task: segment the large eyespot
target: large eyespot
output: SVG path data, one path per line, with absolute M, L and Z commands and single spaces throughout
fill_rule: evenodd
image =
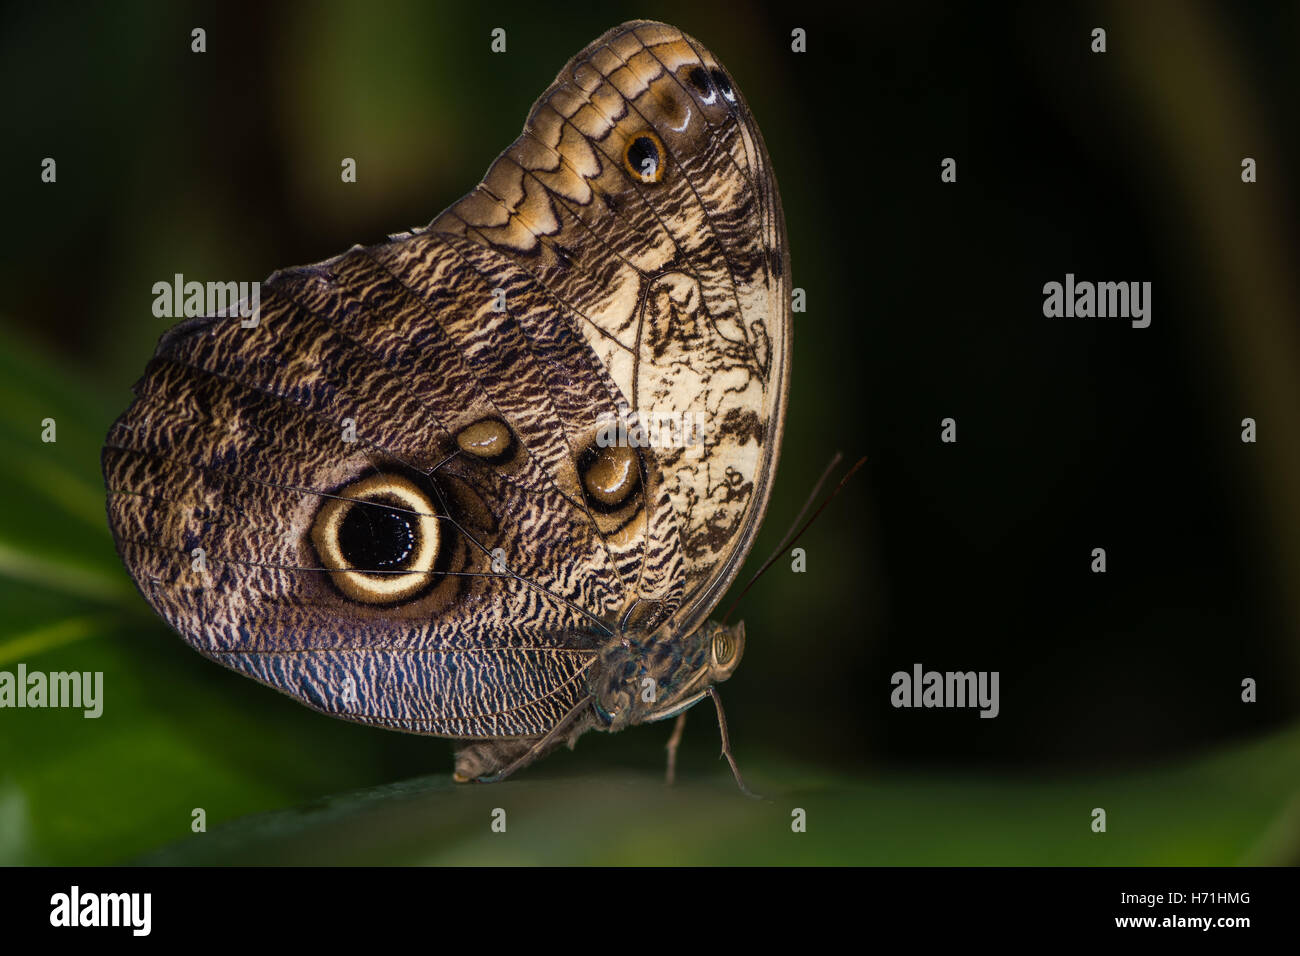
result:
M 345 596 L 362 603 L 387 604 L 410 600 L 434 583 L 440 552 L 443 546 L 436 509 L 428 494 L 410 479 L 397 473 L 379 473 L 361 479 L 342 488 L 320 508 L 311 528 L 311 541 L 322 564 L 330 573 L 331 580 Z
M 652 130 L 646 129 L 629 138 L 624 154 L 625 166 L 630 174 L 647 185 L 662 181 L 666 168 L 666 152 L 662 142 Z

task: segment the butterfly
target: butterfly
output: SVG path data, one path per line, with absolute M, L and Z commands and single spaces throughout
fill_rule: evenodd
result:
M 501 779 L 589 730 L 608 731 L 678 716 L 705 697 L 732 675 L 744 651 L 744 627 L 708 620 L 750 550 L 769 498 L 780 449 L 790 370 L 790 276 L 783 211 L 766 146 L 741 94 L 716 58 L 692 38 L 667 24 L 634 20 L 610 30 L 573 57 L 533 106 L 522 133 L 492 164 L 481 183 L 426 226 L 315 264 L 276 272 L 263 283 L 254 323 L 231 311 L 184 321 L 163 335 L 128 408 L 108 433 L 102 457 L 109 522 L 122 560 L 147 601 L 197 652 L 326 714 L 367 725 L 455 739 L 457 781 Z

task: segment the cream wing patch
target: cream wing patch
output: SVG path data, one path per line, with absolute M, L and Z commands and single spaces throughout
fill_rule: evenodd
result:
M 549 291 L 559 312 L 576 326 L 619 389 L 626 403 L 628 425 L 646 427 L 662 440 L 654 447 L 682 534 L 687 599 L 680 618 L 690 627 L 702 620 L 738 571 L 766 505 L 782 429 L 790 350 L 789 269 L 780 201 L 765 146 L 744 101 L 717 60 L 693 39 L 664 23 L 632 22 L 610 31 L 577 55 L 535 103 L 522 135 L 492 165 L 481 184 L 432 223 L 428 230 L 463 236 L 503 252 Z

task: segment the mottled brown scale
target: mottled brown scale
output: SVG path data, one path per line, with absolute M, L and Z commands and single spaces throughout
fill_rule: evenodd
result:
M 334 716 L 387 728 L 459 739 L 458 776 L 477 779 L 513 769 L 592 728 L 607 730 L 674 714 L 735 669 L 742 632 L 704 623 L 746 556 L 766 507 L 781 441 L 790 354 L 789 265 L 782 211 L 766 149 L 744 99 L 712 54 L 672 26 L 638 20 L 615 28 L 578 53 L 537 100 L 518 139 L 493 162 L 481 183 L 424 228 L 313 265 L 277 272 L 262 284 L 260 321 L 246 329 L 235 316 L 190 320 L 163 336 L 129 407 L 109 432 L 103 456 L 110 524 L 121 556 L 149 604 L 202 654 Z M 593 437 L 603 421 L 663 414 L 706 423 L 704 443 L 689 447 L 598 445 Z M 640 672 L 661 681 L 664 699 L 644 704 L 627 681 Z

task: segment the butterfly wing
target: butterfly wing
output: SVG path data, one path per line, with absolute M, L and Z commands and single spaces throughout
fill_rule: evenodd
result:
M 505 255 L 539 281 L 580 322 L 577 326 L 643 425 L 666 422 L 687 440 L 655 447 L 681 527 L 687 593 L 676 624 L 687 633 L 703 622 L 740 569 L 766 507 L 779 453 L 788 385 L 791 340 L 789 264 L 782 207 L 765 144 L 743 98 L 715 58 L 693 39 L 667 24 L 637 21 L 612 29 L 574 57 L 533 107 L 522 135 L 498 158 L 478 187 L 432 223 L 433 232 L 468 237 Z
M 652 628 L 668 618 L 701 621 L 738 569 L 765 507 L 779 444 L 789 357 L 788 277 L 781 212 L 765 149 L 739 95 L 708 52 L 669 26 L 636 22 L 614 30 L 577 56 L 535 106 L 524 135 L 493 165 L 483 184 L 424 229 L 313 266 L 279 272 L 263 284 L 260 321 L 249 329 L 235 317 L 193 320 L 165 335 L 130 408 L 112 429 L 104 453 L 110 522 L 122 557 L 147 600 L 196 650 L 319 709 L 355 721 L 460 738 L 535 737 L 554 728 L 585 695 L 585 677 L 615 622 Z M 710 430 L 703 446 L 604 450 L 594 436 L 622 406 L 702 420 Z M 397 563 L 370 540 L 405 541 Z
M 556 318 L 549 296 L 503 258 L 454 237 L 425 235 L 351 252 L 320 265 L 278 273 L 263 285 L 260 321 L 246 329 L 237 317 L 196 320 L 166 335 L 139 386 L 136 401 L 111 430 L 104 455 L 110 520 L 121 554 L 146 598 L 198 651 L 337 717 L 454 737 L 519 736 L 545 732 L 583 696 L 583 676 L 604 636 L 599 621 L 614 620 L 634 604 L 662 618 L 681 602 L 682 579 L 676 520 L 652 456 L 639 457 L 623 500 L 594 509 L 583 461 L 597 415 L 614 410 L 615 388 L 584 343 Z M 370 602 L 331 567 L 317 533 L 327 506 L 357 508 L 369 493 L 350 490 L 377 476 L 409 490 L 436 521 L 436 552 L 416 594 Z M 509 306 L 498 313 L 494 290 L 505 287 Z

